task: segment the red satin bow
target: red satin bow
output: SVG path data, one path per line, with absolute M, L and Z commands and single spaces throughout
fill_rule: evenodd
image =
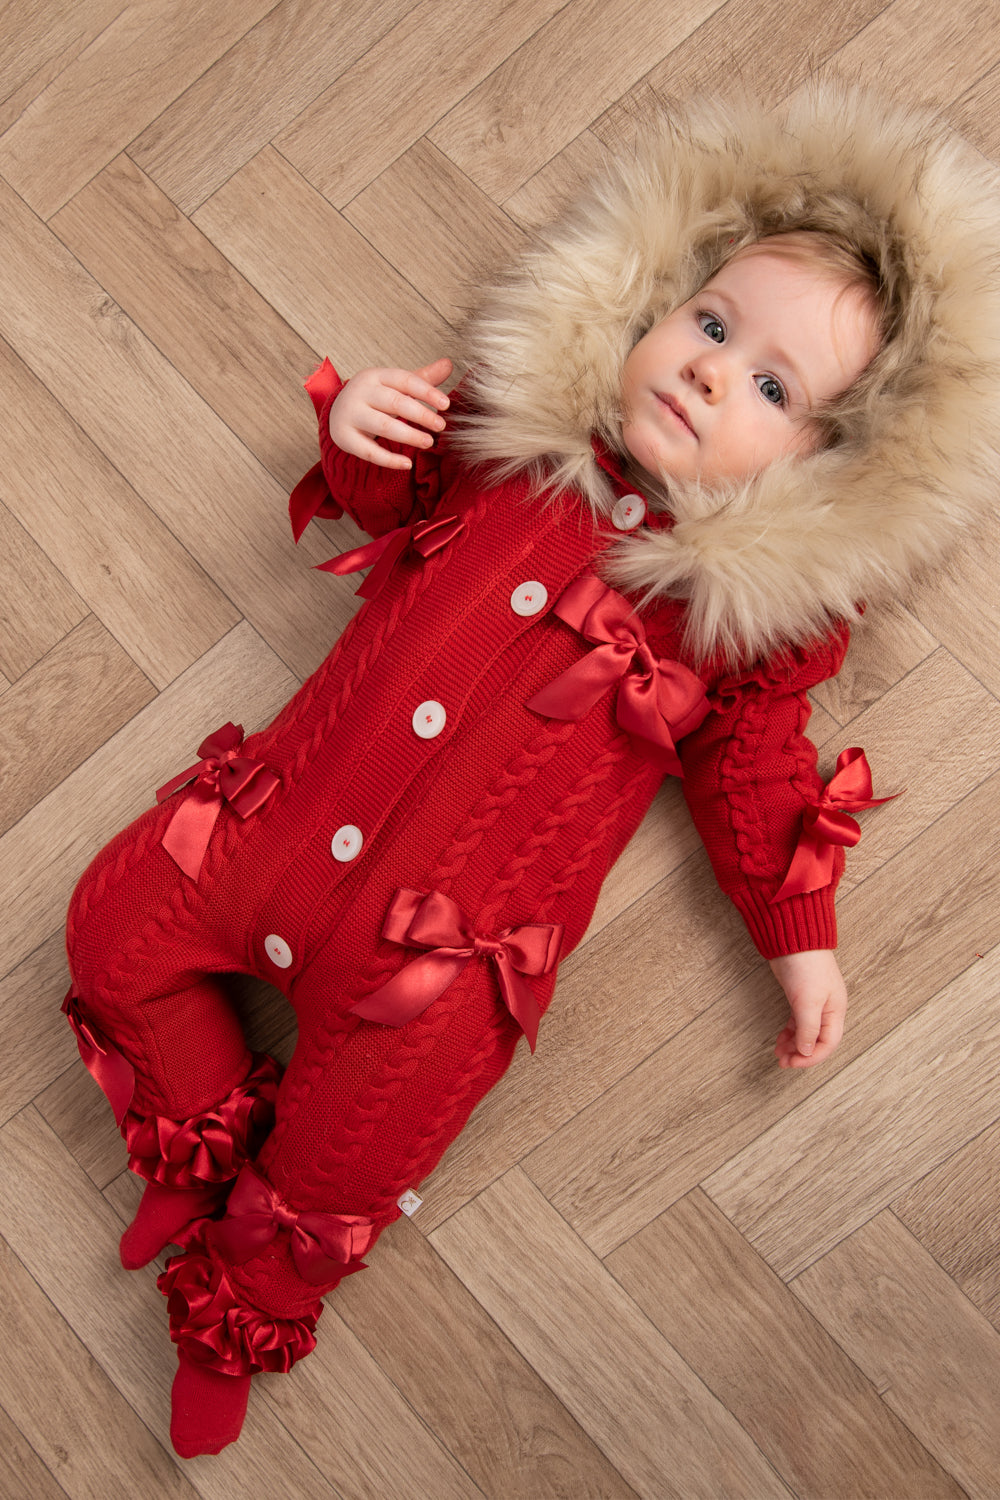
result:
M 861 829 L 848 814 L 885 803 L 895 797 L 873 798 L 871 771 L 864 752 L 860 747 L 851 747 L 841 752 L 837 760 L 835 773 L 817 801 L 805 809 L 802 819 L 802 829 L 794 855 L 782 886 L 770 899 L 774 903 L 789 896 L 808 893 L 826 887 L 833 879 L 836 847 L 853 847 L 861 838 Z
M 383 586 L 396 562 L 408 547 L 412 547 L 424 560 L 444 547 L 465 529 L 465 522 L 453 515 L 432 520 L 422 520 L 411 526 L 400 527 L 373 541 L 316 566 L 320 570 L 342 575 L 370 567 L 370 572 L 355 592 L 365 599 L 373 599 Z
M 563 934 L 563 924 L 530 924 L 508 929 L 494 937 L 476 936 L 457 904 L 443 893 L 401 889 L 392 901 L 383 928 L 383 936 L 396 943 L 434 950 L 413 960 L 373 993 L 352 1007 L 353 1012 L 364 1018 L 395 1026 L 405 1025 L 441 995 L 474 957 L 484 956 L 495 963 L 502 999 L 534 1051 L 540 1019 L 537 1001 L 521 975 L 540 975 L 550 971 L 558 957 Z
M 133 1067 L 119 1050 L 113 1046 L 98 1028 L 84 1017 L 72 988 L 67 994 L 61 1007 L 75 1033 L 81 1058 L 85 1066 L 106 1096 L 112 1108 L 116 1123 L 120 1128 L 134 1093 L 135 1077 Z
M 360 1259 L 369 1249 L 375 1237 L 375 1225 L 370 1218 L 305 1210 L 296 1212 L 285 1203 L 275 1189 L 253 1166 L 248 1164 L 241 1170 L 228 1200 L 226 1217 L 212 1226 L 211 1237 L 231 1262 L 240 1264 L 258 1254 L 274 1241 L 281 1229 L 290 1229 L 290 1248 L 295 1267 L 306 1281 L 317 1285 L 365 1268 Z
M 644 628 L 626 599 L 608 587 L 592 573 L 585 573 L 564 591 L 553 611 L 596 647 L 530 699 L 526 707 L 553 718 L 580 719 L 615 682 L 620 682 L 615 711 L 620 727 L 639 741 L 642 750 L 666 771 L 679 776 L 684 775 L 674 743 L 699 726 L 710 708 L 702 681 L 680 662 L 657 658 L 648 646 Z M 629 670 L 638 663 L 639 671 Z
M 198 751 L 201 760 L 157 790 L 156 799 L 161 803 L 194 779 L 193 786 L 175 811 L 162 838 L 163 847 L 190 878 L 197 880 L 212 831 L 225 799 L 242 818 L 255 814 L 279 784 L 279 778 L 260 763 L 236 754 L 243 741 L 243 727 L 228 722 L 202 743 Z

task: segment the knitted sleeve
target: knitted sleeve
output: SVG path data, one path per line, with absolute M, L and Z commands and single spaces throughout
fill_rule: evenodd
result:
M 819 891 L 772 901 L 789 868 L 802 825 L 804 808 L 818 799 L 824 785 L 817 771 L 817 751 L 804 734 L 811 711 L 806 691 L 840 670 L 850 635 L 845 626 L 809 648 L 791 651 L 747 673 L 721 679 L 709 693 L 712 709 L 700 727 L 680 743 L 685 796 L 720 885 L 739 910 L 759 951 L 767 958 L 810 949 L 835 948 L 837 940 L 834 894 L 844 867 L 843 850 L 837 849 L 832 882 Z
M 440 488 L 440 454 L 437 446 L 429 451 L 409 449 L 400 444 L 386 441 L 385 446 L 395 452 L 405 452 L 414 460 L 411 470 L 388 469 L 341 451 L 329 434 L 329 413 L 334 400 L 345 385 L 329 360 L 325 360 L 304 386 L 312 399 L 319 426 L 320 462 L 297 484 L 290 499 L 290 515 L 296 541 L 314 516 L 331 519 L 347 514 L 373 538 L 428 515 L 435 508 Z

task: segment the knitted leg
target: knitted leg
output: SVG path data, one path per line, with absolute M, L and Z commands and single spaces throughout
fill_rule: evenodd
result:
M 260 1370 L 285 1371 L 312 1349 L 323 1294 L 357 1269 L 381 1230 L 399 1215 L 397 1197 L 432 1169 L 475 1105 L 502 1074 L 511 1058 L 519 1033 L 488 987 L 479 995 L 469 983 L 450 1006 L 440 1006 L 399 1031 L 364 1022 L 341 1029 L 337 1040 L 303 1038 L 278 1097 L 278 1124 L 257 1162 L 242 1171 L 221 1219 L 200 1225 L 183 1255 L 173 1258 L 158 1283 L 168 1300 L 172 1339 L 179 1344 L 180 1368 L 175 1382 L 172 1437 L 184 1456 L 217 1451 L 234 1437 L 235 1411 L 241 1410 L 250 1376 Z M 326 1068 L 315 1078 L 316 1060 L 326 1053 Z M 202 1378 L 206 1369 L 216 1373 L 215 1384 Z
M 143 1265 L 169 1243 L 182 1238 L 192 1222 L 218 1209 L 242 1164 L 255 1153 L 272 1121 L 278 1074 L 276 1063 L 248 1052 L 238 1019 L 219 981 L 199 970 L 225 967 L 227 955 L 206 929 L 204 894 L 175 867 L 154 836 L 160 814 L 155 809 L 123 833 L 98 857 L 79 884 L 70 911 L 67 942 L 76 989 L 64 1006 L 76 1032 L 83 1060 L 109 1098 L 130 1153 L 129 1166 L 150 1183 L 135 1220 L 122 1238 L 121 1255 L 126 1268 Z

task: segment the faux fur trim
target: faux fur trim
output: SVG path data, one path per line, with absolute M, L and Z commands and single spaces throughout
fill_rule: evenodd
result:
M 865 376 L 841 446 L 773 466 L 752 480 L 709 492 L 694 486 L 645 491 L 652 504 L 672 511 L 674 529 L 631 533 L 607 557 L 608 580 L 645 598 L 687 598 L 691 651 L 745 661 L 787 644 L 803 644 L 866 601 L 896 596 L 994 504 L 1000 438 L 1000 179 L 992 166 L 938 121 L 886 107 L 869 94 L 844 86 L 817 86 L 777 115 L 749 103 L 701 103 L 656 124 L 629 155 L 611 163 L 601 181 L 526 253 L 472 322 L 468 353 L 473 411 L 456 438 L 468 455 L 506 474 L 529 471 L 540 486 L 573 487 L 600 513 L 613 503 L 608 479 L 593 458 L 592 433 L 621 454 L 620 371 L 635 341 L 689 296 L 737 249 L 766 235 L 800 228 L 840 230 L 874 256 L 898 303 L 897 331 Z

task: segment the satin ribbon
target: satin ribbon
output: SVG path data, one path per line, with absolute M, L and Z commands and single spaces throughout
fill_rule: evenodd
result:
M 793 895 L 804 894 L 826 887 L 833 879 L 836 847 L 854 847 L 861 837 L 861 829 L 849 814 L 894 800 L 894 796 L 873 799 L 871 771 L 864 752 L 860 747 L 851 747 L 841 752 L 837 759 L 835 773 L 816 802 L 806 807 L 802 819 L 802 830 L 788 871 L 781 887 L 770 899 L 772 903 Z
M 457 904 L 443 893 L 401 889 L 392 901 L 383 928 L 383 936 L 395 943 L 434 950 L 413 960 L 373 993 L 353 1006 L 352 1011 L 365 1019 L 396 1026 L 404 1025 L 425 1010 L 456 979 L 473 957 L 485 957 L 495 964 L 500 991 L 504 1002 L 534 1051 L 540 1019 L 537 1001 L 522 975 L 538 976 L 550 971 L 557 960 L 564 930 L 562 924 L 531 924 L 507 929 L 493 937 L 476 936 Z
M 308 1282 L 317 1285 L 364 1268 L 360 1258 L 368 1251 L 375 1237 L 375 1224 L 367 1217 L 304 1210 L 296 1212 L 285 1203 L 272 1185 L 249 1163 L 241 1170 L 228 1200 L 226 1217 L 212 1226 L 211 1237 L 231 1262 L 241 1264 L 267 1248 L 283 1228 L 289 1230 L 292 1259 L 300 1275 Z
M 324 472 L 322 462 L 318 462 L 296 484 L 289 497 L 289 512 L 294 539 L 297 543 L 310 521 L 317 516 L 326 519 L 337 519 L 344 515 L 343 507 L 332 498 Z
M 341 575 L 371 567 L 370 572 L 355 592 L 359 596 L 369 600 L 374 598 L 382 588 L 397 560 L 410 547 L 425 559 L 442 549 L 464 530 L 466 523 L 455 516 L 448 516 L 398 528 L 372 541 L 316 566 L 319 570 Z
M 292 490 L 289 501 L 289 511 L 294 539 L 297 543 L 308 524 L 316 516 L 334 520 L 343 515 L 343 508 L 331 496 L 321 461 L 310 469 Z M 338 394 L 344 386 L 329 359 L 325 360 L 304 384 L 310 397 L 317 417 L 321 417 L 326 403 Z
M 133 1067 L 119 1050 L 114 1047 L 96 1026 L 85 1018 L 71 988 L 61 1006 L 75 1034 L 82 1061 L 107 1098 L 114 1114 L 116 1125 L 121 1126 L 134 1092 L 135 1078 Z
M 613 684 L 620 683 L 616 703 L 616 717 L 621 728 L 638 741 L 644 753 L 672 775 L 683 776 L 675 742 L 699 726 L 710 708 L 701 678 L 677 661 L 657 658 L 648 646 L 644 627 L 626 599 L 606 586 L 595 574 L 585 573 L 566 589 L 555 606 L 554 613 L 594 644 L 594 649 L 531 698 L 525 706 L 548 717 L 575 720 L 584 716 Z
M 224 800 L 243 818 L 255 814 L 279 784 L 279 778 L 260 763 L 237 754 L 243 742 L 243 727 L 229 722 L 216 731 L 198 747 L 201 760 L 157 790 L 156 799 L 161 803 L 194 779 L 190 791 L 174 812 L 162 839 L 163 846 L 188 877 L 197 880 L 213 829 Z

